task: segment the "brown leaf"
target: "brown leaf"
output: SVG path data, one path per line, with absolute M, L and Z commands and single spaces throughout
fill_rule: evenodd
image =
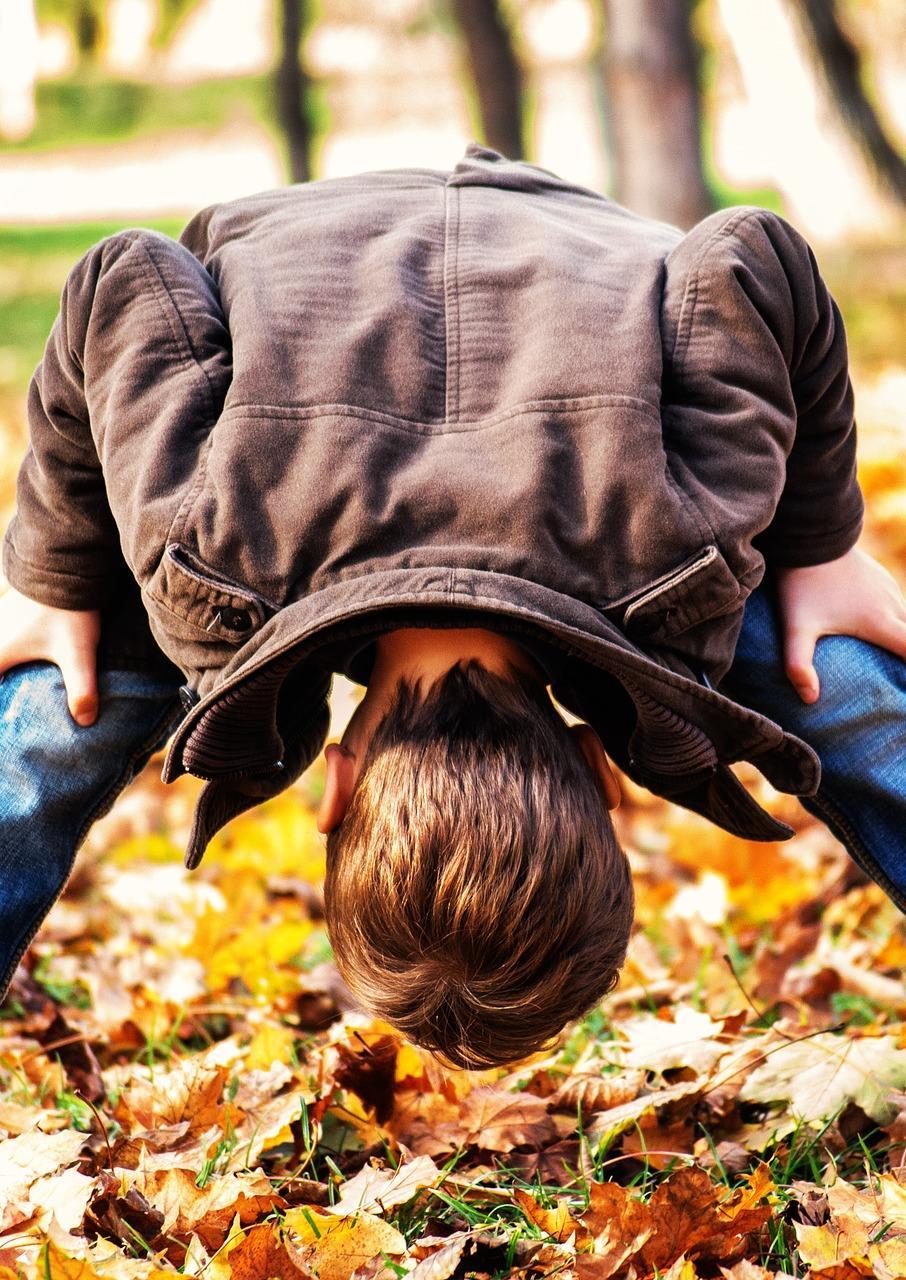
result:
M 182 1168 L 140 1171 L 134 1175 L 133 1190 L 140 1191 L 150 1204 L 163 1213 L 162 1232 L 185 1241 L 193 1231 L 209 1251 L 218 1248 L 225 1239 L 232 1221 L 237 1217 L 240 1226 L 253 1222 L 276 1207 L 286 1208 L 286 1201 L 274 1191 L 268 1178 L 261 1171 L 233 1172 L 212 1178 L 204 1187 L 197 1187 L 193 1172 Z
M 459 1117 L 459 1132 L 455 1145 L 462 1141 L 488 1151 L 509 1152 L 515 1147 L 525 1145 L 539 1146 L 557 1136 L 557 1130 L 548 1112 L 546 1102 L 529 1094 L 508 1092 L 489 1085 L 474 1089 L 466 1098 Z
M 228 1257 L 230 1280 L 262 1280 L 263 1276 L 270 1280 L 309 1280 L 315 1275 L 312 1271 L 292 1258 L 286 1246 L 270 1224 L 260 1223 L 239 1234 L 234 1241 L 230 1240 L 218 1254 L 218 1258 L 224 1260 Z
M 735 1260 L 747 1234 L 761 1227 L 771 1215 L 771 1205 L 755 1203 L 766 1195 L 770 1183 L 762 1181 L 750 1189 L 740 1189 L 718 1204 L 714 1185 L 705 1171 L 690 1166 L 679 1170 L 656 1188 L 649 1204 L 654 1229 L 651 1238 L 642 1248 L 640 1258 L 646 1267 L 664 1269 L 684 1253 L 694 1258 L 723 1259 Z
M 349 1280 L 355 1269 L 384 1253 L 399 1256 L 406 1253 L 406 1240 L 399 1231 L 381 1218 L 369 1213 L 361 1213 L 351 1217 L 338 1217 L 317 1209 L 289 1209 L 285 1215 L 284 1226 L 297 1236 L 290 1256 L 311 1268 L 321 1280 Z
M 223 1126 L 225 1121 L 224 1086 L 230 1071 L 228 1067 L 203 1065 L 191 1058 L 168 1071 L 156 1070 L 152 1079 L 144 1079 L 136 1075 L 123 1090 L 113 1112 L 114 1116 L 129 1135 L 137 1129 L 151 1129 L 160 1124 L 174 1124 L 184 1121 L 188 1122 L 190 1133 L 213 1126 Z
M 760 1265 L 743 1258 L 731 1267 L 720 1267 L 721 1276 L 726 1280 L 773 1280 L 775 1273 L 766 1269 Z
M 31 1188 L 42 1178 L 55 1174 L 77 1159 L 87 1136 L 72 1129 L 50 1134 L 34 1129 L 0 1144 L 0 1231 L 32 1218 L 36 1207 L 31 1198 Z
M 98 1059 L 82 1034 L 68 1022 L 58 1009 L 56 1015 L 45 1030 L 38 1033 L 36 1038 L 44 1045 L 49 1056 L 58 1057 L 62 1064 L 70 1089 L 93 1103 L 97 1103 L 106 1099 L 106 1091 Z
M 353 1091 L 366 1105 L 374 1110 L 378 1125 L 386 1122 L 392 1114 L 394 1105 L 395 1074 L 396 1060 L 399 1041 L 396 1036 L 385 1035 L 369 1044 L 364 1044 L 357 1050 L 341 1043 L 335 1045 L 340 1063 L 333 1074 L 338 1087 Z
M 594 1276 L 605 1280 L 619 1272 L 629 1260 L 635 1257 L 651 1235 L 654 1227 L 651 1211 L 648 1206 L 617 1183 L 600 1183 L 592 1182 L 589 1187 L 589 1203 L 585 1211 L 579 1215 L 580 1233 L 577 1241 L 594 1256 L 595 1270 L 586 1268 L 584 1253 L 576 1259 L 584 1266 L 581 1275 Z
M 441 1172 L 430 1157 L 419 1156 L 414 1159 L 402 1162 L 397 1169 L 376 1168 L 370 1165 L 364 1167 L 352 1178 L 342 1184 L 340 1197 L 334 1204 L 328 1207 L 328 1211 L 345 1217 L 361 1210 L 384 1213 L 390 1208 L 406 1202 L 422 1187 L 431 1186 L 441 1178 Z
M 575 1114 L 580 1107 L 583 1116 L 630 1102 L 637 1097 L 645 1082 L 646 1074 L 643 1069 L 631 1070 L 623 1070 L 618 1074 L 605 1076 L 588 1072 L 572 1074 L 553 1092 L 547 1096 L 547 1105 L 551 1111 L 560 1110 Z
M 550 1144 L 537 1151 L 512 1153 L 507 1157 L 509 1166 L 521 1172 L 527 1181 L 538 1179 L 544 1184 L 564 1187 L 572 1187 L 593 1180 L 594 1168 L 589 1157 L 587 1142 L 574 1138 Z
M 539 1204 L 537 1200 L 526 1192 L 517 1188 L 513 1194 L 513 1199 L 522 1209 L 527 1218 L 548 1235 L 561 1242 L 565 1240 L 574 1232 L 578 1231 L 579 1225 L 572 1216 L 565 1200 L 558 1201 L 556 1207 L 552 1209 L 545 1208 Z

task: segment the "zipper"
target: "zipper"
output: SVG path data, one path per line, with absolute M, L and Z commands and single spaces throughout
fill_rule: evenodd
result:
M 631 616 L 639 609 L 662 593 L 682 582 L 700 569 L 708 565 L 715 559 L 718 550 L 716 544 L 710 544 L 703 553 L 691 562 L 661 577 L 641 596 L 632 602 L 625 610 L 623 617 L 624 624 L 628 622 Z

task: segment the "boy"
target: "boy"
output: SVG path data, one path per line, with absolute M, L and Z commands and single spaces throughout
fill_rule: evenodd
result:
M 803 796 L 901 907 L 906 907 L 903 767 L 906 717 L 906 603 L 891 575 L 856 546 L 863 516 L 843 324 L 806 242 L 783 218 L 752 206 L 719 211 L 685 234 L 538 168 L 472 143 L 453 170 L 397 169 L 284 188 L 201 210 L 176 240 L 135 228 L 96 244 L 70 272 L 44 358 L 28 390 L 31 447 L 22 466 L 2 563 L 12 589 L 0 601 L 0 688 L 6 774 L 0 798 L 0 879 L 5 926 L 2 987 L 65 881 L 86 828 L 171 733 L 162 778 L 189 771 L 205 779 L 185 859 L 194 868 L 216 829 L 296 778 L 323 746 L 333 670 L 368 686 L 339 744 L 330 744 L 319 826 L 327 835 L 326 917 L 339 968 L 367 1006 L 456 1066 L 509 1062 L 539 1047 L 615 984 L 632 923 L 632 881 L 608 814 L 620 797 L 607 755 L 637 781 L 744 837 L 775 840 L 793 833 L 757 805 L 727 766 L 748 758 L 780 789 Z M 546 691 L 581 720 L 568 729 Z

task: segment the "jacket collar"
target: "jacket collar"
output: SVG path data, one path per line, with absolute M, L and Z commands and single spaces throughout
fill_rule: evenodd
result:
M 698 811 L 729 831 L 754 839 L 785 839 L 793 830 L 764 811 L 726 767 L 737 760 L 751 759 L 777 788 L 797 794 L 814 794 L 820 779 L 820 762 L 811 747 L 770 720 L 707 687 L 673 657 L 670 665 L 631 640 L 599 611 L 580 600 L 527 580 L 482 570 L 419 567 L 384 571 L 339 581 L 288 605 L 269 618 L 220 671 L 216 685 L 190 709 L 171 739 L 161 776 L 168 783 L 185 771 L 209 779 L 216 793 L 235 786 L 260 798 L 284 789 L 319 753 L 327 733 L 330 674 L 318 661 L 318 651 L 332 641 L 366 635 L 389 626 L 414 625 L 432 615 L 431 625 L 463 626 L 479 612 L 482 622 L 538 643 L 564 658 L 553 694 L 562 705 L 591 724 L 618 765 L 639 784 Z M 211 831 L 197 821 L 186 857 L 187 866 L 197 865 Z

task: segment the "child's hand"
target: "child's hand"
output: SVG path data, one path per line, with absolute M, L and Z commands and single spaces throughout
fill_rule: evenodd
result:
M 783 634 L 785 672 L 805 703 L 814 703 L 820 695 L 819 681 L 812 661 L 816 642 L 821 635 L 845 634 L 869 641 L 906 659 L 906 600 L 892 574 L 877 561 L 857 546 L 836 560 L 813 566 L 776 569 L 777 591 Z
M 100 636 L 100 612 L 96 610 L 69 610 L 41 604 L 9 587 L 0 598 L 0 675 L 10 668 L 32 660 L 45 659 L 57 664 L 62 672 L 70 713 L 79 724 L 86 725 L 95 722 L 98 706 L 96 651 Z

